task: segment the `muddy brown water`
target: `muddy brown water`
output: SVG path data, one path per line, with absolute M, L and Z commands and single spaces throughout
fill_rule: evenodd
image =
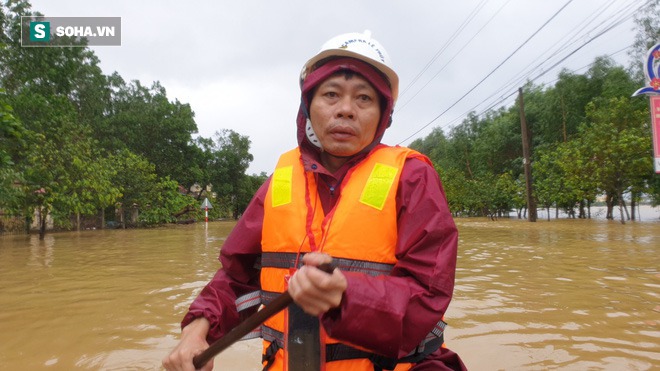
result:
M 601 220 L 540 220 L 536 223 L 517 220 L 456 219 L 460 232 L 459 264 L 455 296 L 447 315 L 448 327 L 446 337 L 448 347 L 458 352 L 471 370 L 660 370 L 660 220 L 623 224 Z M 214 222 L 145 230 L 109 230 L 49 234 L 42 242 L 35 236 L 0 236 L 0 370 L 159 370 L 160 361 L 177 342 L 181 317 L 191 301 L 219 266 L 216 254 L 234 224 L 230 222 Z M 216 359 L 216 370 L 259 370 L 260 342 L 253 340 L 236 344 Z

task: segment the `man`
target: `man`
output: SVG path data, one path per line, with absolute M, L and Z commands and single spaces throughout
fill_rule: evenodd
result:
M 340 35 L 325 43 L 320 52 L 306 63 L 301 74 L 301 103 L 297 121 L 298 147 L 282 155 L 272 176 L 259 190 L 221 249 L 221 268 L 192 304 L 182 323 L 182 340 L 162 364 L 169 370 L 193 370 L 191 358 L 239 323 L 242 317 L 255 311 L 259 304 L 265 304 L 287 289 L 296 303 L 265 322 L 257 334 L 264 338 L 263 364 L 266 370 L 360 370 L 407 369 L 422 370 L 465 369 L 458 355 L 441 346 L 444 327 L 442 320 L 453 293 L 458 237 L 438 175 L 425 156 L 406 148 L 385 146 L 379 142 L 391 122 L 391 115 L 398 93 L 398 78 L 383 47 L 366 32 Z M 329 261 L 338 266 L 330 275 L 315 267 Z M 210 361 L 203 369 L 213 368 Z

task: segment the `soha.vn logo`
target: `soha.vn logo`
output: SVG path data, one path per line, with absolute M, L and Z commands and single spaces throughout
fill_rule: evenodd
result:
M 115 26 L 57 26 L 55 29 L 54 35 L 60 37 L 66 36 L 71 37 L 115 37 Z M 49 42 L 51 38 L 50 26 L 50 22 L 30 22 L 30 41 L 37 42 Z
M 37 42 L 49 42 L 51 37 L 50 28 L 50 22 L 30 22 L 29 33 L 30 41 Z

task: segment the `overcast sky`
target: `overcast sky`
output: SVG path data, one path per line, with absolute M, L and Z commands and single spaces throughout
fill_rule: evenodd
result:
M 31 0 L 33 10 L 48 16 L 118 16 L 122 18 L 122 46 L 93 47 L 105 74 L 117 71 L 126 81 L 137 80 L 148 86 L 157 80 L 165 87 L 169 99 L 191 104 L 201 137 L 210 137 L 222 129 L 231 129 L 250 138 L 254 159 L 247 173 L 272 172 L 279 154 L 295 146 L 295 118 L 299 103 L 298 75 L 304 62 L 316 53 L 326 40 L 341 33 L 369 31 L 386 48 L 400 77 L 400 98 L 395 108 L 394 123 L 384 137 L 384 143 L 406 145 L 429 134 L 433 128 L 440 127 L 446 132 L 461 121 L 470 110 L 480 112 L 494 104 L 510 106 L 516 98 L 513 94 L 526 78 L 532 79 L 545 72 L 535 83 L 553 84 L 561 67 L 583 74 L 596 56 L 609 55 L 625 67 L 630 63 L 626 50 L 634 40 L 632 11 L 643 4 L 642 0 L 423 0 L 258 1 L 79 0 Z M 553 65 L 578 48 L 579 50 L 551 70 Z M 610 26 L 614 28 L 582 46 Z

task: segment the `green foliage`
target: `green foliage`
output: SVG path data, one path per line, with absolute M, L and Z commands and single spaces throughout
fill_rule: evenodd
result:
M 25 129 L 21 123 L 14 116 L 12 107 L 7 102 L 6 95 L 3 89 L 0 89 L 0 210 L 4 210 L 13 215 L 19 208 L 22 202 L 22 193 L 18 185 L 23 181 L 22 174 L 14 168 L 14 159 L 20 151 L 24 144 Z
M 239 216 L 263 178 L 246 177 L 245 172 L 251 160 L 248 138 L 226 130 L 214 140 L 200 137 L 192 139 L 197 130 L 191 105 L 168 99 L 165 88 L 156 82 L 147 87 L 138 81 L 127 83 L 117 73 L 107 76 L 102 73 L 97 56 L 88 47 L 24 48 L 20 46 L 20 17 L 41 15 L 32 11 L 28 1 L 14 0 L 0 5 L 0 200 L 1 211 L 30 219 L 35 209 L 41 212 L 41 233 L 43 238 L 45 217 L 50 214 L 57 227 L 73 228 L 79 217 L 103 215 L 138 225 L 152 225 L 175 221 L 179 218 L 200 218 L 198 201 L 184 192 L 194 184 L 216 185 L 227 215 Z M 213 210 L 220 215 L 223 206 Z
M 186 208 L 194 209 L 198 208 L 196 201 L 192 198 L 182 194 L 179 192 L 177 182 L 167 178 L 155 184 L 154 188 L 150 191 L 149 203 L 145 204 L 140 208 L 139 221 L 142 225 L 154 225 L 176 221 L 174 214 Z
M 127 149 L 144 157 L 156 166 L 156 172 L 160 177 L 169 176 L 188 186 L 197 181 L 193 175 L 198 175 L 196 157 L 200 151 L 193 143 L 192 134 L 198 132 L 191 107 L 178 101 L 170 102 L 167 97 L 165 89 L 157 81 L 149 89 L 136 80 L 127 85 L 116 73 L 110 80 L 113 92 L 108 116 L 98 121 L 95 127 L 95 135 L 103 147 L 111 151 Z
M 600 195 L 606 195 L 611 204 L 629 194 L 637 198 L 644 192 L 657 201 L 657 176 L 653 175 L 648 106 L 644 99 L 629 97 L 639 86 L 630 73 L 607 58 L 597 58 L 586 74 L 580 75 L 562 71 L 556 84 L 548 88 L 527 84 L 524 89 L 525 115 L 532 134 L 532 171 L 534 194 L 541 208 L 555 207 L 572 213 L 575 208 L 590 204 Z M 415 141 L 410 145 L 429 156 L 438 166 L 452 212 L 457 215 L 499 216 L 507 214 L 509 210 L 520 210 L 526 206 L 523 176 L 521 132 L 519 108 L 517 104 L 507 109 L 501 108 L 478 118 L 473 112 L 459 125 L 451 129 L 447 136 L 437 128 L 427 137 Z
M 24 153 L 25 156 L 19 165 L 23 172 L 25 180 L 24 190 L 28 206 L 38 201 L 51 212 L 56 225 L 70 228 L 70 215 L 93 215 L 99 210 L 114 203 L 119 191 L 109 182 L 113 172 L 108 169 L 90 135 L 90 129 L 76 121 L 76 112 L 69 100 L 63 97 L 51 97 L 48 101 L 37 99 L 26 105 L 26 109 L 32 108 L 41 115 L 33 115 L 32 119 L 49 123 L 47 129 L 40 133 L 31 131 L 27 138 L 28 144 Z M 43 189 L 44 193 L 35 198 L 34 192 Z
M 250 142 L 249 138 L 227 129 L 215 133 L 215 141 L 206 142 L 210 161 L 204 165 L 214 189 L 217 193 L 219 203 L 226 213 L 234 218 L 238 218 L 256 190 L 251 179 L 245 173 L 253 157 L 249 152 Z
M 593 167 L 593 177 L 599 190 L 612 198 L 622 199 L 624 193 L 632 190 L 643 191 L 652 171 L 652 157 L 650 131 L 647 110 L 635 108 L 634 102 L 629 97 L 619 97 L 596 103 L 590 103 L 587 107 L 587 116 L 591 125 L 586 125 L 581 134 L 581 144 L 579 156 L 585 160 L 589 159 Z
M 121 195 L 116 199 L 118 212 L 123 214 L 117 222 L 122 221 L 128 224 L 133 208 L 139 209 L 139 225 L 154 225 L 176 221 L 175 215 L 185 209 L 195 210 L 195 200 L 181 193 L 177 182 L 168 178 L 161 179 L 155 172 L 155 166 L 141 156 L 135 154 L 125 148 L 117 154 L 108 157 L 108 168 L 112 169 L 114 175 L 111 180 L 112 184 L 117 186 Z

